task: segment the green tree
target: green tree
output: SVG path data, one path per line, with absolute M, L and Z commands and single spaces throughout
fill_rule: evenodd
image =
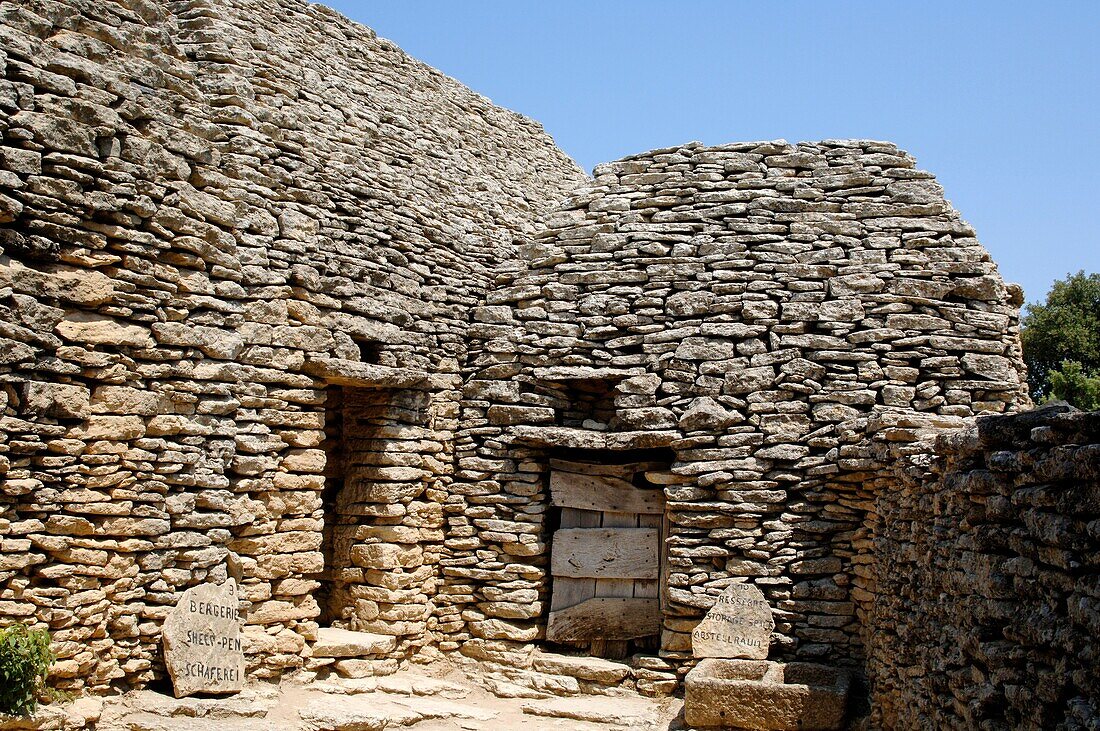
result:
M 1023 319 L 1021 336 L 1031 393 L 1038 402 L 1058 397 L 1084 409 L 1100 408 L 1097 395 L 1100 391 L 1100 274 L 1087 274 L 1081 271 L 1055 282 L 1044 304 L 1030 304 Z
M 1087 374 L 1081 364 L 1075 361 L 1063 361 L 1061 368 L 1050 372 L 1051 397 L 1065 401 L 1086 410 L 1100 409 L 1100 373 Z

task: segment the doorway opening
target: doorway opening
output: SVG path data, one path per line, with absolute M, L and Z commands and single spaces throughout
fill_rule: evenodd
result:
M 667 529 L 661 475 L 667 474 L 674 457 L 669 449 L 627 451 L 559 450 L 550 458 L 551 526 L 551 600 L 546 640 L 613 660 L 640 651 L 657 651 L 665 602 L 667 567 L 664 548 Z
M 388 444 L 387 431 L 395 421 L 396 391 L 389 389 L 359 388 L 330 386 L 326 393 L 326 436 L 324 447 L 327 455 L 322 503 L 324 514 L 322 550 L 324 561 L 317 598 L 321 613 L 318 620 L 321 625 L 363 631 L 378 615 L 378 604 L 368 599 L 363 588 L 371 582 L 362 557 L 363 546 L 372 542 L 378 526 L 399 518 L 403 510 L 395 509 L 389 473 L 385 469 L 395 458 Z

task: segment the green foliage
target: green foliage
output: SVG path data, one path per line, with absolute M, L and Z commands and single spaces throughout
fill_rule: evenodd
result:
M 32 630 L 22 624 L 16 624 L 0 629 L 0 713 L 16 715 L 32 715 L 37 707 L 37 695 L 44 685 L 48 671 L 54 657 L 49 647 L 50 641 L 49 633 L 44 630 Z
M 1050 371 L 1050 384 L 1051 396 L 1055 399 L 1066 401 L 1084 410 L 1093 410 L 1100 409 L 1100 371 L 1086 371 L 1080 362 L 1073 361 L 1064 361 L 1059 369 Z
M 1029 305 L 1022 323 L 1021 337 L 1031 392 L 1036 401 L 1048 400 L 1052 397 L 1060 397 L 1081 408 L 1090 408 L 1087 403 L 1073 400 L 1088 393 L 1087 386 L 1082 384 L 1079 390 L 1069 384 L 1100 376 L 1100 274 L 1086 274 L 1082 271 L 1054 283 L 1045 303 Z M 1059 373 L 1064 390 L 1070 397 L 1057 396 L 1054 391 L 1054 372 Z M 1078 364 L 1081 370 L 1072 375 L 1064 369 L 1066 361 Z

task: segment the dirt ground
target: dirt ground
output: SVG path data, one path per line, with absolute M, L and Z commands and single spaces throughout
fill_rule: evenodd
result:
M 106 731 L 377 731 L 388 729 L 413 729 L 417 731 L 505 731 L 509 729 L 554 730 L 632 729 L 638 731 L 682 729 L 682 701 L 674 698 L 648 698 L 627 690 L 612 690 L 610 695 L 554 696 L 500 682 L 467 669 L 440 662 L 425 666 L 414 666 L 385 677 L 356 679 L 291 677 L 278 684 L 254 682 L 234 696 L 178 699 L 149 689 L 108 698 L 83 698 L 65 706 L 43 706 L 33 721 L 0 721 L 0 729 L 98 729 Z

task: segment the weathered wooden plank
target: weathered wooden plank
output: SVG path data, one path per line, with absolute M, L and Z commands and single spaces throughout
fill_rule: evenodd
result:
M 589 529 L 560 529 L 554 534 L 551 561 L 551 574 L 573 578 L 638 579 L 658 579 L 659 565 L 658 548 L 659 530 L 650 528 L 609 528 Z
M 595 598 L 630 598 L 634 596 L 635 579 L 596 579 Z M 600 639 L 592 641 L 590 646 L 592 654 L 599 657 L 611 659 L 623 659 L 629 654 L 630 641 L 622 639 Z M 640 516 L 634 513 L 604 512 L 602 516 L 602 528 L 634 528 L 638 526 Z
M 559 528 L 579 528 L 600 527 L 602 524 L 602 516 L 601 512 L 584 509 L 566 507 L 561 510 L 560 524 Z
M 659 593 L 659 580 L 635 580 L 633 588 L 633 596 L 639 598 L 659 598 Z M 663 522 L 663 515 L 638 515 L 638 527 L 650 527 L 660 530 Z M 659 543 L 658 548 L 660 568 L 664 566 L 665 560 L 663 544 Z M 662 575 L 660 569 L 658 575 Z
M 574 606 L 594 597 L 595 593 L 595 580 L 590 578 L 554 577 L 552 584 L 551 611 L 556 611 Z
M 634 578 L 622 579 L 597 578 L 596 583 L 595 597 L 615 597 L 628 598 L 633 596 L 633 589 L 635 582 Z M 639 514 L 616 512 L 603 512 L 602 517 L 602 528 L 634 528 L 638 526 Z
M 596 578 L 595 597 L 611 597 L 628 598 L 634 596 L 635 578 Z M 629 513 L 605 512 L 602 516 L 602 528 L 637 528 L 639 515 Z
M 547 629 L 547 639 L 554 642 L 569 642 L 599 640 L 622 640 L 658 634 L 660 630 L 659 602 L 655 599 L 617 598 L 594 598 L 567 609 L 550 613 Z
M 670 569 L 667 545 L 668 547 L 670 528 L 670 522 L 666 516 L 661 516 L 661 529 L 659 544 L 660 567 L 659 578 L 659 592 L 660 610 L 663 615 L 668 609 L 668 592 Z
M 640 515 L 633 513 L 625 512 L 606 511 L 602 513 L 602 527 L 638 527 Z
M 551 589 L 551 612 L 577 605 L 595 596 L 595 579 L 589 578 L 554 577 Z M 568 508 L 562 508 L 560 524 L 562 528 L 598 527 L 601 523 L 602 517 L 600 513 L 591 511 Z
M 598 475 L 583 475 L 560 471 L 551 471 L 550 484 L 552 505 L 563 507 L 569 507 L 595 511 L 652 514 L 659 514 L 664 512 L 664 495 L 662 489 L 644 490 L 634 487 L 631 483 L 614 477 Z

